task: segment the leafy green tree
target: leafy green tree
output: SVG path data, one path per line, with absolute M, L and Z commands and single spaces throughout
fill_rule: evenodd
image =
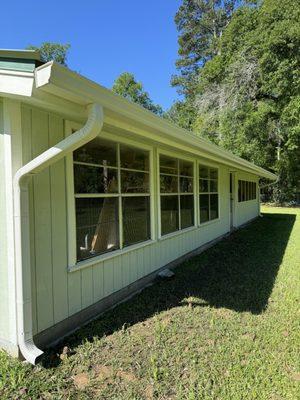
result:
M 300 114 L 300 3 L 296 0 L 287 0 L 283 3 L 279 0 L 264 0 L 258 8 L 242 7 L 235 11 L 231 20 L 224 32 L 219 44 L 220 52 L 205 64 L 199 75 L 195 105 L 197 110 L 194 128 L 212 140 L 242 156 L 264 167 L 275 171 L 280 176 L 280 181 L 273 191 L 273 199 L 280 202 L 292 199 L 295 191 L 300 189 Z
M 161 107 L 153 102 L 150 98 L 148 93 L 145 91 L 141 82 L 137 82 L 133 74 L 128 72 L 124 72 L 116 79 L 111 90 L 115 93 L 122 96 L 131 101 L 140 105 L 158 115 L 162 115 L 163 111 Z
M 32 50 L 36 50 L 40 52 L 41 57 L 42 61 L 47 62 L 52 60 L 62 65 L 67 66 L 67 54 L 70 47 L 70 44 L 63 44 L 47 42 L 43 42 L 39 47 L 31 45 L 27 47 L 27 49 Z
M 184 100 L 182 101 L 177 101 L 173 103 L 169 110 L 164 113 L 163 117 L 168 120 L 182 128 L 189 130 L 193 129 L 196 117 L 196 110 L 194 106 L 194 103 L 188 100 Z

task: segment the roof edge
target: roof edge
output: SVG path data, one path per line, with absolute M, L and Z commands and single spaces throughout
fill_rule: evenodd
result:
M 40 52 L 35 50 L 29 50 L 19 49 L 21 50 L 15 49 L 0 49 L 0 57 L 7 58 L 35 60 L 36 61 L 41 61 L 40 54 Z
M 182 140 L 183 135 L 186 143 L 206 151 L 216 156 L 219 156 L 223 163 L 230 160 L 239 165 L 241 169 L 251 170 L 253 174 L 272 180 L 277 180 L 276 175 L 252 163 L 225 150 L 206 139 L 202 138 L 187 130 L 183 129 L 145 109 L 140 105 L 133 103 L 91 80 L 63 66 L 52 61 L 35 68 L 35 77 L 36 87 L 66 99 L 85 105 L 95 101 L 99 102 L 104 107 L 122 116 L 132 119 L 149 127 L 165 134 L 172 138 Z

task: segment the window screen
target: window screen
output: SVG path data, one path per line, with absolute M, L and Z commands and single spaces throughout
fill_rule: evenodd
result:
M 77 261 L 81 260 L 151 239 L 150 218 L 150 183 L 149 152 L 133 147 L 97 138 L 73 152 L 74 182 L 76 221 Z
M 160 196 L 161 218 L 161 234 L 164 235 L 176 231 L 190 227 L 194 225 L 194 189 L 193 180 L 194 174 L 193 169 L 194 167 L 192 162 L 164 155 L 160 155 Z
M 200 165 L 199 168 L 199 196 L 200 218 L 200 223 L 204 223 L 219 218 L 219 204 L 218 181 L 218 169 L 209 167 L 208 166 Z

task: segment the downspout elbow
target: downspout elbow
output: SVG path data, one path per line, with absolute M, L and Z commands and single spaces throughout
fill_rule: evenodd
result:
M 43 354 L 42 350 L 38 349 L 33 340 L 32 317 L 31 278 L 31 263 L 29 250 L 30 248 L 30 233 L 28 184 L 31 176 L 35 175 L 83 145 L 93 139 L 101 132 L 104 118 L 102 106 L 98 104 L 92 104 L 88 106 L 88 119 L 83 127 L 32 160 L 18 170 L 15 175 L 13 183 L 14 195 L 14 224 L 15 246 L 15 264 L 16 286 L 16 301 L 17 329 L 18 343 L 20 351 L 25 359 L 32 364 L 35 364 L 38 357 Z
M 278 175 L 275 181 L 274 179 L 274 181 L 267 184 L 261 185 L 259 185 L 259 189 L 263 189 L 263 188 L 277 184 L 279 181 L 279 177 Z

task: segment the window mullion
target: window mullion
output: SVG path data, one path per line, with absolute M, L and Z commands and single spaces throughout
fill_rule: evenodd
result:
M 180 231 L 181 229 L 181 211 L 180 194 L 180 168 L 179 159 L 177 159 L 177 174 L 178 196 L 178 225 Z
M 180 204 L 181 199 L 180 201 L 181 197 L 179 193 L 178 198 L 178 220 L 179 230 L 181 230 L 181 202 Z
M 208 173 L 208 178 L 209 176 L 208 183 L 208 219 L 210 222 L 211 218 L 211 178 L 210 180 L 211 175 L 211 171 L 209 168 Z
M 101 164 L 93 163 L 78 161 L 73 161 L 74 165 L 79 165 L 91 167 L 100 168 L 104 168 L 117 169 L 117 167 L 116 166 L 106 165 Z
M 118 197 L 120 196 L 116 193 L 100 193 L 102 194 L 94 193 L 76 193 L 75 196 L 75 198 L 109 198 Z
M 117 147 L 117 158 L 118 178 L 118 191 L 119 195 L 118 202 L 118 206 L 119 226 L 119 246 L 121 250 L 123 247 L 123 221 L 122 204 L 121 185 L 121 171 L 120 164 L 121 166 L 120 157 L 120 145 L 118 142 Z
M 123 172 L 124 171 L 133 172 L 145 173 L 148 174 L 150 173 L 149 170 L 144 170 L 129 168 L 122 167 Z

